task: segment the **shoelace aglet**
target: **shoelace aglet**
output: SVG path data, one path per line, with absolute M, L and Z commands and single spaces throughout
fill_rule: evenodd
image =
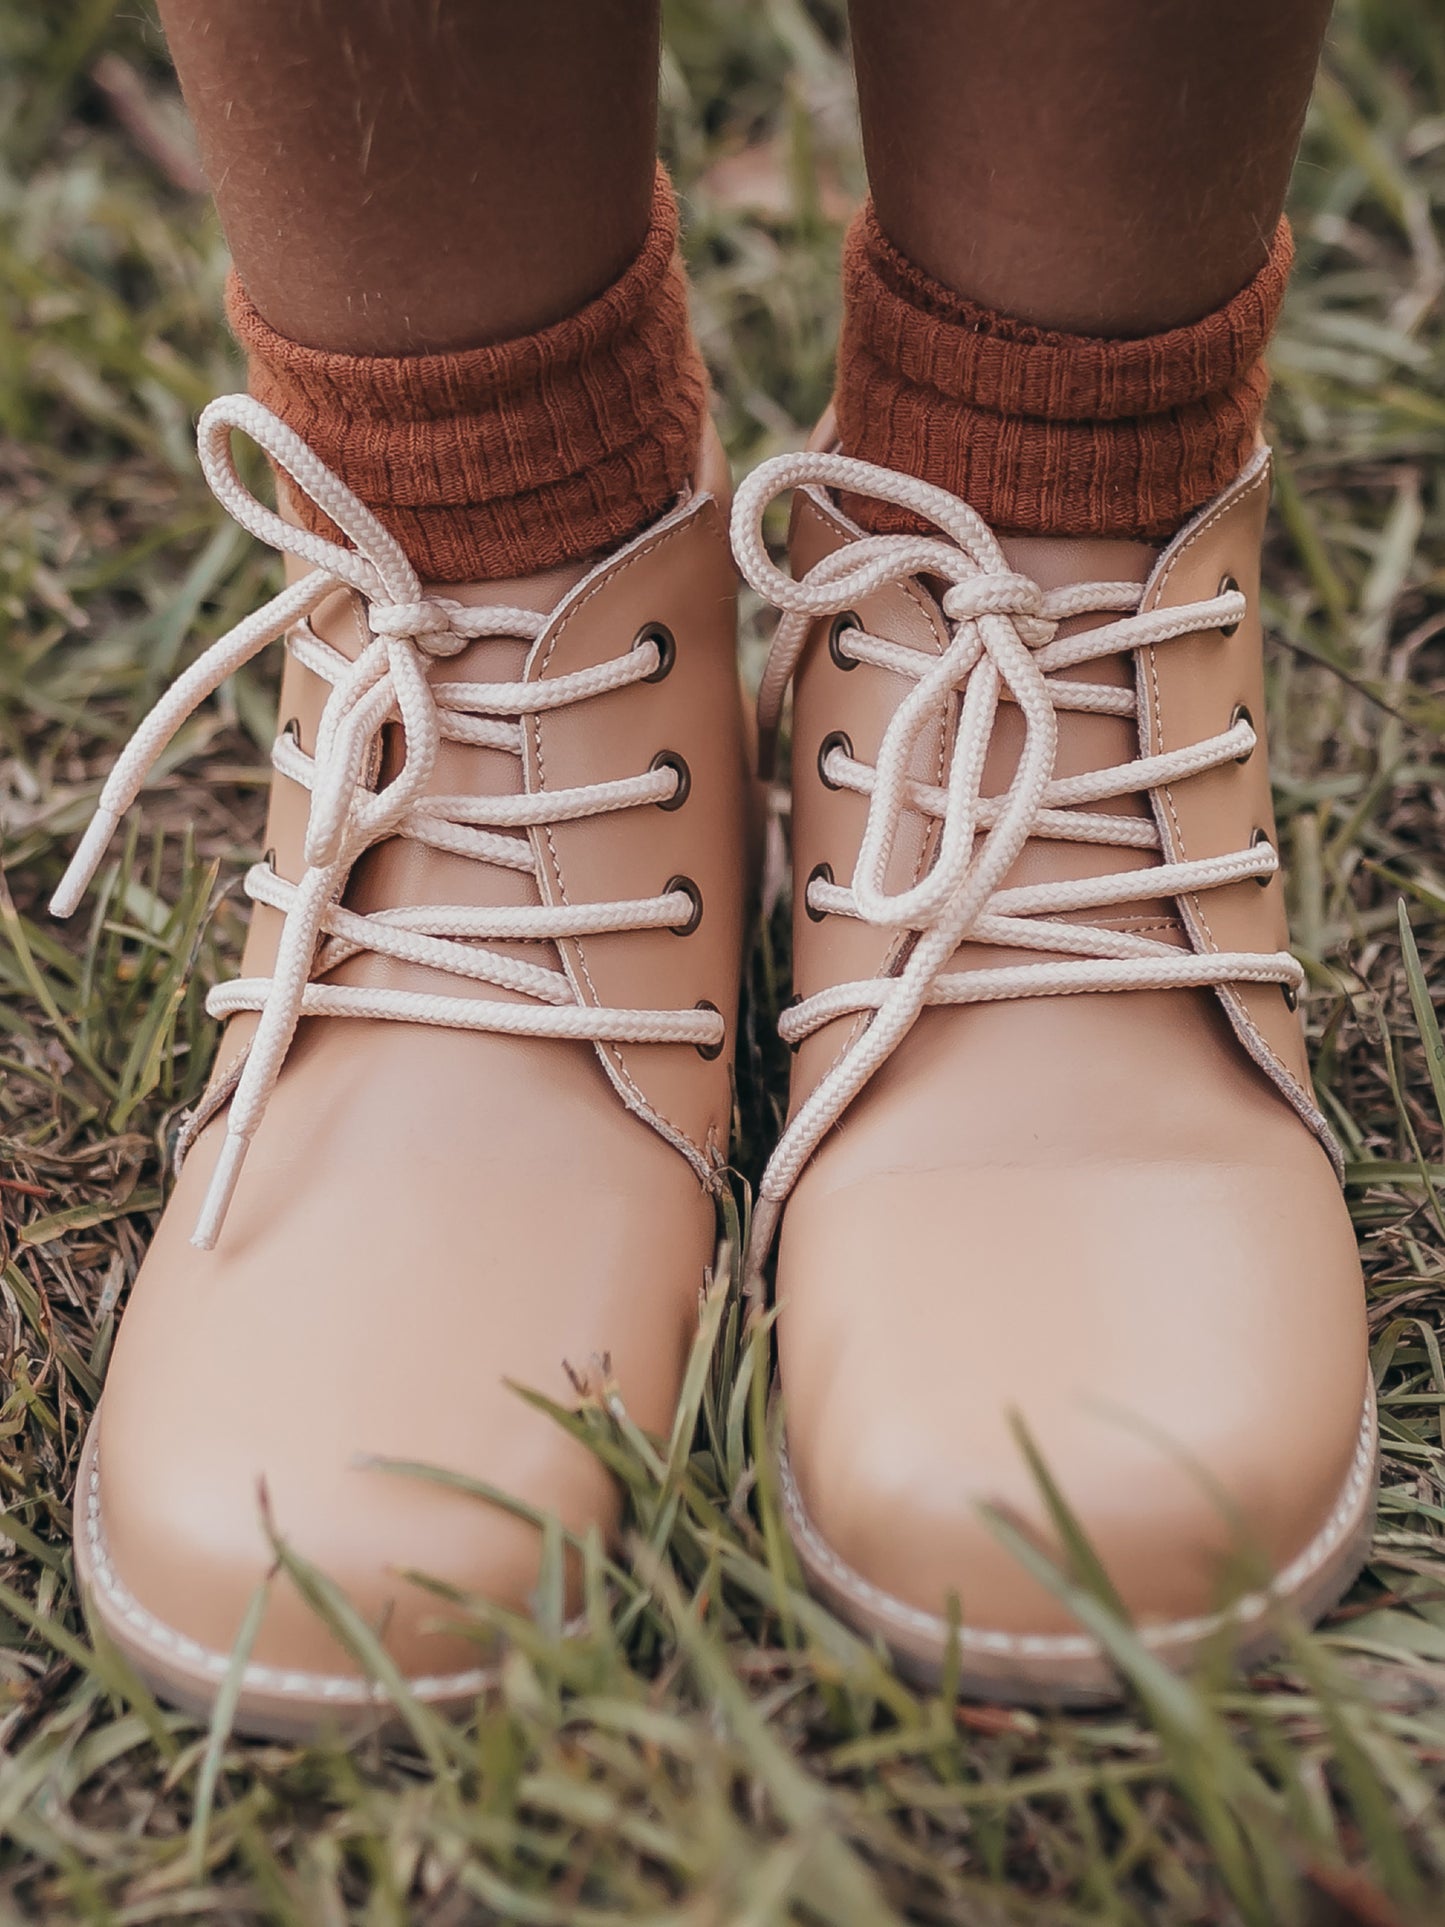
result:
M 213 1250 L 216 1244 L 236 1188 L 249 1147 L 250 1138 L 228 1129 L 216 1166 L 212 1175 L 190 1243 L 198 1250 Z
M 102 859 L 106 848 L 120 821 L 120 813 L 102 804 L 97 808 L 72 859 L 50 901 L 50 913 L 58 919 L 68 918 L 77 908 Z
M 303 847 L 303 859 L 309 869 L 325 869 L 336 861 L 340 853 L 346 826 L 343 819 L 334 825 L 320 826 L 316 832 L 308 825 Z

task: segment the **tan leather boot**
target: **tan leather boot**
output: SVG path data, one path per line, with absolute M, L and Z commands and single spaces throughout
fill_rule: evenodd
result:
M 710 443 L 694 490 L 664 519 L 606 561 L 539 579 L 429 594 L 378 521 L 265 409 L 235 397 L 202 417 L 201 453 L 214 489 L 238 520 L 312 569 L 188 670 L 124 753 L 56 907 L 72 908 L 112 826 L 176 726 L 242 660 L 289 631 L 267 857 L 246 880 L 257 906 L 240 979 L 214 992 L 212 1009 L 229 1020 L 215 1078 L 189 1130 L 182 1172 L 126 1311 L 75 1504 L 77 1564 L 92 1612 L 160 1693 L 192 1708 L 212 1700 L 253 1593 L 273 1562 L 258 1503 L 263 1482 L 278 1532 L 350 1594 L 420 1698 L 450 1704 L 477 1691 L 477 1645 L 446 1628 L 446 1604 L 402 1576 L 413 1570 L 523 1610 L 538 1574 L 540 1535 L 513 1515 L 367 1461 L 414 1461 L 482 1479 L 581 1532 L 612 1527 L 618 1499 L 598 1463 L 504 1381 L 572 1400 L 565 1364 L 588 1372 L 605 1354 L 634 1420 L 652 1430 L 669 1423 L 715 1236 L 714 1195 L 727 1149 L 743 894 L 743 756 L 722 450 Z M 274 1582 L 243 1682 L 242 1725 L 282 1733 L 368 1709 L 373 1694 L 355 1664 L 284 1576 Z M 245 493 L 230 461 L 233 426 L 258 439 L 351 540 L 346 549 L 292 529 Z
M 1359 1265 L 1330 1135 L 1312 1094 L 1296 1003 L 1303 972 L 1289 955 L 1263 732 L 1259 555 L 1270 478 L 1267 452 L 1163 550 L 1119 541 L 999 540 L 947 493 L 828 453 L 827 426 L 816 451 L 767 463 L 738 493 L 733 544 L 748 580 L 785 611 L 761 693 L 764 744 L 793 685 L 794 1002 L 781 1026 L 795 1052 L 789 1124 L 761 1189 L 756 1265 L 781 1221 L 776 1280 L 789 1520 L 807 1573 L 838 1610 L 929 1676 L 948 1650 L 950 1593 L 960 1601 L 962 1678 L 975 1693 L 1027 1701 L 1107 1694 L 1117 1686 L 1099 1647 L 994 1532 L 984 1508 L 998 1508 L 1060 1551 L 1013 1425 L 1021 1417 L 1150 1647 L 1176 1665 L 1228 1627 L 1247 1657 L 1267 1644 L 1272 1599 L 1317 1616 L 1360 1565 L 1372 1510 L 1375 1435 Z M 928 518 L 929 535 L 862 538 L 833 491 L 882 496 Z M 793 489 L 792 581 L 769 563 L 758 532 L 767 501 Z

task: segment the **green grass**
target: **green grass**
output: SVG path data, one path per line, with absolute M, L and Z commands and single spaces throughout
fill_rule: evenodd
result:
M 1445 1919 L 1445 1147 L 1445 1053 L 1431 1008 L 1445 969 L 1445 309 L 1439 217 L 1445 202 L 1445 43 L 1437 0 L 1355 0 L 1341 9 L 1294 186 L 1300 269 L 1275 357 L 1274 434 L 1284 459 L 1267 567 L 1272 733 L 1296 944 L 1314 986 L 1309 1008 L 1320 1090 L 1347 1152 L 1349 1199 L 1363 1244 L 1386 1453 L 1379 1529 L 1368 1573 L 1319 1634 L 1289 1633 L 1284 1661 L 1252 1679 L 1158 1680 L 1105 1615 L 1130 1691 L 1122 1708 L 1072 1718 L 972 1707 L 915 1692 L 799 1588 L 767 1466 L 767 1329 L 746 1323 L 726 1275 L 706 1307 L 686 1399 L 670 1441 L 646 1441 L 601 1402 L 570 1418 L 626 1485 L 633 1538 L 616 1563 L 586 1544 L 587 1630 L 559 1638 L 554 1532 L 535 1624 L 468 1607 L 496 1681 L 465 1725 L 404 1707 L 410 1744 L 243 1745 L 154 1706 L 113 1655 L 89 1648 L 75 1598 L 68 1538 L 74 1463 L 123 1300 L 164 1187 L 165 1131 L 202 1082 L 212 1038 L 200 998 L 237 953 L 239 868 L 258 836 L 272 674 L 243 673 L 182 732 L 77 928 L 53 926 L 42 908 L 116 745 L 185 655 L 257 602 L 272 566 L 213 510 L 193 462 L 191 420 L 239 375 L 218 315 L 224 255 L 206 203 L 189 190 L 156 31 L 114 0 L 0 1 L 0 796 L 5 842 L 0 953 L 0 1921 L 688 1923 L 1093 1922 L 1403 1923 Z M 687 202 L 699 322 L 731 451 L 740 463 L 798 440 L 828 395 L 841 203 L 862 181 L 835 0 L 670 6 L 664 136 Z M 741 1081 L 744 1165 L 753 1170 L 781 1095 L 773 953 L 760 943 Z M 370 1636 L 318 1588 L 318 1604 L 365 1653 Z M 120 109 L 139 76 L 144 113 Z

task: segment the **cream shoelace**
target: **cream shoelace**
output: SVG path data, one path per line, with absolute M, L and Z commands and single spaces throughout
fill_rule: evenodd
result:
M 1068 914 L 1270 876 L 1278 869 L 1278 854 L 1263 840 L 1231 856 L 1168 862 L 1154 820 L 1096 812 L 1087 806 L 1186 778 L 1246 755 L 1257 739 L 1246 717 L 1198 744 L 1071 778 L 1054 777 L 1059 710 L 1139 716 L 1134 689 L 1060 678 L 1061 670 L 1240 620 L 1247 606 L 1238 590 L 1175 608 L 1143 611 L 1138 583 L 1087 583 L 1049 592 L 1009 567 L 994 536 L 976 512 L 946 491 L 840 455 L 809 451 L 768 460 L 740 487 L 733 510 L 732 539 L 739 566 L 753 588 L 782 612 L 758 699 L 763 744 L 775 738 L 785 694 L 811 626 L 886 585 L 921 575 L 941 579 L 950 640 L 939 656 L 847 628 L 838 645 L 857 661 L 888 669 L 913 683 L 888 724 L 873 768 L 834 746 L 826 758 L 827 781 L 869 798 L 866 823 L 850 885 L 811 881 L 807 899 L 813 910 L 917 934 L 896 975 L 834 985 L 789 1008 L 779 1024 L 783 1038 L 794 1045 L 839 1016 L 868 1013 L 868 1022 L 791 1119 L 762 1179 L 757 1243 L 765 1252 L 782 1202 L 825 1134 L 929 1006 L 1096 992 L 1257 982 L 1299 987 L 1304 972 L 1288 953 L 1193 953 L 1142 936 L 1063 920 Z M 762 518 L 773 499 L 801 486 L 870 495 L 927 517 L 939 533 L 864 537 L 826 558 L 797 581 L 774 566 L 763 541 Z M 1006 889 L 1002 882 L 1030 837 L 1084 841 L 1158 852 L 1161 861 L 1103 876 Z M 890 893 L 883 881 L 904 814 L 917 810 L 938 825 L 934 861 L 914 886 Z M 986 798 L 979 791 L 996 714 L 1006 691 L 1024 717 L 1024 744 L 1006 793 Z M 908 770 L 922 732 L 957 721 L 945 784 L 917 783 Z M 1051 953 L 1045 960 L 950 973 L 946 965 L 963 940 Z M 1115 618 L 1081 633 L 1056 640 L 1061 621 L 1090 613 Z
M 231 1098 L 225 1141 L 191 1242 L 205 1250 L 215 1245 L 246 1154 L 302 1016 L 363 1017 L 534 1037 L 622 1043 L 677 1043 L 712 1050 L 723 1042 L 724 1019 L 714 1010 L 617 1010 L 588 1006 L 563 968 L 517 960 L 484 947 L 490 942 L 535 941 L 678 926 L 695 913 L 695 899 L 682 889 L 632 901 L 533 907 L 398 907 L 360 916 L 340 903 L 351 869 L 363 852 L 387 837 L 405 837 L 480 862 L 539 876 L 530 832 L 542 826 L 671 801 L 682 778 L 666 764 L 629 778 L 555 791 L 496 797 L 425 794 L 442 742 L 524 753 L 526 719 L 643 682 L 663 665 L 659 645 L 652 638 L 591 669 L 540 681 L 429 682 L 428 661 L 455 655 L 477 638 L 537 641 L 549 619 L 522 607 L 471 607 L 425 592 L 399 545 L 363 503 L 276 416 L 249 397 L 232 395 L 206 407 L 197 438 L 206 481 L 229 514 L 254 536 L 311 564 L 311 571 L 206 649 L 151 710 L 116 761 L 84 838 L 51 903 L 57 917 L 73 913 L 116 827 L 174 733 L 232 672 L 284 635 L 296 659 L 330 687 L 311 756 L 284 730 L 271 752 L 275 768 L 311 792 L 303 875 L 294 885 L 260 862 L 246 875 L 246 893 L 284 916 L 274 975 L 219 985 L 207 999 L 212 1016 L 257 1011 L 261 1017 Z M 525 1004 L 331 984 L 315 980 L 365 950 L 521 993 Z M 233 430 L 247 433 L 355 546 L 347 548 L 292 526 L 253 497 L 237 475 L 230 444 Z M 346 586 L 363 597 L 371 640 L 354 661 L 318 638 L 305 619 L 327 595 Z M 404 754 L 393 778 L 374 787 L 382 731 L 398 730 Z

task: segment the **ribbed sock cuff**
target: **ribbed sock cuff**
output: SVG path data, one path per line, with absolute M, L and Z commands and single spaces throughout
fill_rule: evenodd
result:
M 310 349 L 277 333 L 259 315 L 233 273 L 226 296 L 231 327 L 248 355 L 251 393 L 290 425 L 392 531 L 424 581 L 451 583 L 519 577 L 605 552 L 632 537 L 672 503 L 692 475 L 707 406 L 707 379 L 690 330 L 675 198 L 659 168 L 650 230 L 640 254 L 618 281 L 575 314 L 535 334 L 455 353 L 392 357 L 353 356 Z M 331 532 L 309 503 L 291 501 L 307 526 Z
M 936 282 L 897 251 L 881 232 L 870 202 L 849 229 L 844 255 L 844 307 L 836 401 L 840 443 L 846 453 L 942 486 L 970 503 L 996 529 L 1023 534 L 1164 538 L 1237 476 L 1254 446 L 1268 384 L 1262 356 L 1278 315 L 1293 253 L 1289 227 L 1281 220 L 1264 267 L 1228 304 L 1194 324 L 1140 339 L 1099 339 L 1044 330 L 974 304 Z M 871 499 L 846 504 L 874 533 L 915 528 L 912 517 Z

